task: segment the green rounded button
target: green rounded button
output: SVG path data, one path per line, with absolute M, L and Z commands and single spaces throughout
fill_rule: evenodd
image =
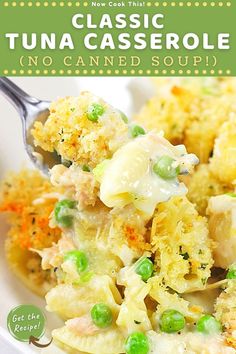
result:
M 25 342 L 29 341 L 30 337 L 33 336 L 36 338 L 40 338 L 43 336 L 45 329 L 45 317 L 42 311 L 37 307 L 33 305 L 19 305 L 10 311 L 7 318 L 7 326 L 10 333 L 14 338 L 20 341 Z

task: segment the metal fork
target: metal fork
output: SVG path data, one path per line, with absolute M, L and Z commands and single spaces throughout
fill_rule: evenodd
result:
M 24 144 L 27 152 L 29 156 L 32 161 L 44 174 L 48 175 L 49 169 L 53 167 L 56 164 L 60 163 L 61 161 L 60 157 L 55 153 L 45 151 L 39 147 L 35 147 L 33 137 L 31 133 L 31 130 L 35 122 L 38 121 L 44 123 L 48 117 L 49 113 L 49 109 L 50 101 L 43 101 L 29 95 L 20 88 L 10 80 L 4 76 L 0 80 L 0 91 L 6 98 L 16 109 L 22 122 Z

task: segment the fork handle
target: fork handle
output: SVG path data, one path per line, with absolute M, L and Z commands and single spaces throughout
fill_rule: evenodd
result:
M 27 113 L 27 106 L 31 105 L 35 105 L 39 103 L 40 101 L 35 98 L 30 96 L 9 79 L 5 77 L 1 77 L 0 80 L 0 91 L 6 98 L 15 108 L 19 113 L 21 117 L 25 117 Z

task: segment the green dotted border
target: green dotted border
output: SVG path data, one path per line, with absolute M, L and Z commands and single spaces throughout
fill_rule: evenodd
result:
M 99 75 L 105 75 L 109 76 L 109 75 L 142 76 L 154 76 L 160 74 L 166 76 L 178 75 L 183 76 L 181 75 L 207 76 L 212 75 L 227 76 L 231 75 L 231 70 L 197 70 L 199 69 L 193 70 L 188 69 L 186 70 L 177 70 L 169 69 L 171 70 L 163 69 L 148 70 L 136 69 L 138 70 L 132 69 L 131 70 L 125 69 L 120 69 L 110 70 L 112 69 L 104 70 L 101 69 L 97 70 L 93 69 L 89 70 L 85 69 L 67 70 L 63 69 L 59 70 L 49 69 L 37 70 L 39 69 L 33 70 L 29 69 L 25 70 L 22 69 L 18 70 L 11 70 L 5 69 L 2 71 L 3 75 L 14 76 L 20 76 L 26 74 L 32 76 L 57 75 L 62 76 L 66 75 L 71 76 L 84 75 L 88 76 Z
M 4 7 L 14 7 L 12 8 L 21 7 L 26 7 L 33 8 L 46 7 L 44 8 L 51 7 L 74 7 L 72 6 L 78 7 L 82 6 L 86 7 L 90 5 L 89 4 L 87 1 L 81 1 L 83 2 L 77 1 L 34 1 L 36 2 L 28 1 L 3 1 L 1 5 Z
M 0 4 L 4 7 L 42 7 L 78 7 L 82 6 L 86 7 L 90 6 L 88 1 L 34 1 L 36 2 L 30 1 L 18 1 L 4 1 Z M 145 6 L 150 7 L 193 7 L 225 7 L 223 6 L 231 7 L 232 3 L 231 1 L 227 1 L 222 1 L 184 1 L 153 1 L 155 2 L 147 1 Z

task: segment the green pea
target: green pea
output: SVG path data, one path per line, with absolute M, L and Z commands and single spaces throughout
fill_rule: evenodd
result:
M 91 317 L 93 322 L 96 326 L 101 328 L 105 328 L 111 325 L 113 319 L 112 317 L 112 313 L 110 307 L 103 303 L 98 303 L 93 306 L 91 310 Z
M 99 182 L 101 182 L 101 180 L 110 161 L 109 159 L 106 159 L 104 160 L 100 163 L 96 165 L 97 166 L 93 169 L 93 173 L 95 177 L 95 179 Z
M 71 212 L 71 210 L 75 208 L 76 204 L 76 202 L 71 200 L 66 199 L 59 201 L 56 205 L 54 211 L 54 215 L 57 222 L 60 226 L 65 227 L 71 227 L 73 222 L 73 216 Z
M 90 272 L 86 272 L 82 275 L 80 277 L 80 283 L 84 283 L 89 282 L 92 278 L 94 274 L 91 270 Z
M 144 135 L 146 134 L 144 129 L 140 126 L 136 125 L 130 127 L 130 132 L 132 137 L 135 138 L 140 135 Z
M 211 315 L 203 315 L 197 322 L 196 327 L 197 331 L 206 334 L 214 334 L 219 333 L 222 331 L 222 327 L 221 323 L 217 320 Z
M 164 311 L 161 316 L 159 321 L 160 328 L 162 332 L 171 333 L 177 332 L 181 330 L 185 327 L 185 320 L 184 316 L 180 312 L 175 310 L 170 309 L 165 311 Z
M 119 114 L 120 112 L 121 118 L 124 122 L 124 123 L 128 124 L 128 117 L 120 110 L 118 110 Z
M 229 269 L 226 276 L 227 279 L 236 279 L 236 266 L 235 264 L 230 267 L 229 268 Z
M 125 345 L 125 350 L 126 354 L 147 354 L 149 351 L 149 344 L 147 336 L 144 333 L 140 332 L 133 332 L 127 339 Z
M 135 270 L 137 274 L 139 274 L 144 282 L 145 281 L 146 281 L 152 276 L 153 272 L 153 264 L 151 260 L 147 258 L 143 258 L 138 264 Z
M 64 259 L 65 261 L 69 260 L 73 262 L 76 266 L 78 273 L 81 273 L 88 269 L 88 259 L 86 255 L 83 251 L 77 250 L 71 250 L 73 251 L 69 251 L 64 255 Z
M 179 175 L 180 171 L 179 165 L 177 168 L 173 167 L 173 163 L 175 160 L 168 156 L 164 155 L 153 165 L 153 171 L 162 178 L 165 179 L 171 179 L 175 178 Z
M 90 172 L 90 169 L 88 165 L 83 165 L 82 168 L 83 171 L 86 172 Z
M 105 111 L 103 106 L 99 104 L 95 103 L 91 105 L 90 105 L 87 112 L 87 116 L 90 121 L 97 122 L 100 116 L 102 116 L 104 112 Z
M 235 198 L 236 198 L 236 193 L 230 192 L 225 194 L 229 196 Z

